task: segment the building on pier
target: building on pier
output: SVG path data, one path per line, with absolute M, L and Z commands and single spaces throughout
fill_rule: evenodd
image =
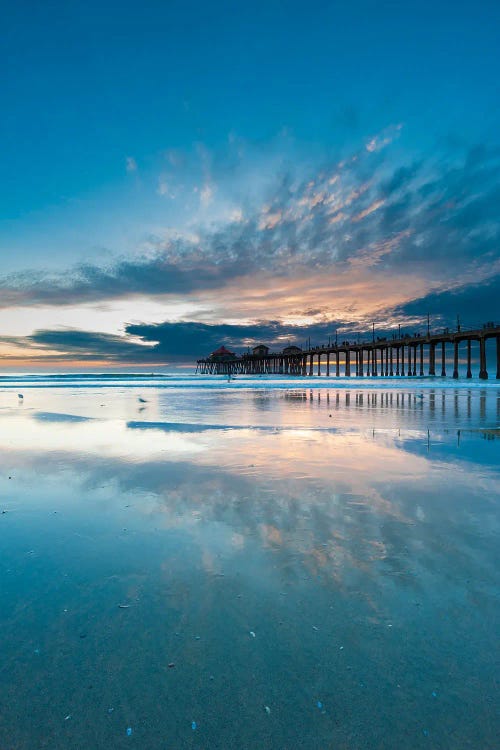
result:
M 226 349 L 226 347 L 222 345 L 210 355 L 209 359 L 210 359 L 214 362 L 223 362 L 232 361 L 236 359 L 236 354 Z
M 252 349 L 252 355 L 255 356 L 266 356 L 268 355 L 270 350 L 269 347 L 263 344 L 259 344 Z

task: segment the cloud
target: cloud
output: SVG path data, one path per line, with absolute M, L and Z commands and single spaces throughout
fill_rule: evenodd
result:
M 26 337 L 2 337 L 0 342 L 15 348 L 10 355 L 2 357 L 3 365 L 9 365 L 9 359 L 19 360 L 22 355 L 34 362 L 83 364 L 102 363 L 118 365 L 138 365 L 159 366 L 174 363 L 194 363 L 196 359 L 207 356 L 222 344 L 239 353 L 263 342 L 277 352 L 289 344 L 303 345 L 309 335 L 313 341 L 326 343 L 334 331 L 330 323 L 317 324 L 309 326 L 287 326 L 277 321 L 259 321 L 250 325 L 209 324 L 192 321 L 182 321 L 177 323 L 145 324 L 129 324 L 122 336 L 71 329 L 39 330 Z
M 0 278 L 0 306 L 75 305 L 138 296 L 157 298 L 188 296 L 199 301 L 201 308 L 231 306 L 231 318 L 250 319 L 283 318 L 301 302 L 304 308 L 320 306 L 330 319 L 353 321 L 385 309 L 389 315 L 391 304 L 400 311 L 417 298 L 467 287 L 495 276 L 500 270 L 500 221 L 497 208 L 500 203 L 500 152 L 492 148 L 478 147 L 429 159 L 394 156 L 388 143 L 382 151 L 378 144 L 393 140 L 400 132 L 398 126 L 379 135 L 373 148 L 363 147 L 349 159 L 314 170 L 296 166 L 280 174 L 272 190 L 257 203 L 241 204 L 239 212 L 227 212 L 225 220 L 192 229 L 191 235 L 164 231 L 148 237 L 141 252 L 112 260 L 108 265 L 82 264 L 59 273 L 25 271 Z M 205 201 L 215 201 L 208 156 L 201 150 L 200 158 L 206 166 Z
M 247 324 L 211 323 L 196 321 L 165 322 L 156 324 L 136 323 L 127 325 L 122 336 L 71 329 L 45 329 L 36 331 L 29 337 L 1 337 L 0 344 L 9 345 L 11 353 L 2 357 L 4 367 L 23 358 L 37 364 L 67 364 L 75 366 L 94 365 L 158 367 L 179 364 L 194 364 L 195 360 L 207 356 L 222 344 L 231 350 L 241 354 L 259 343 L 265 343 L 274 351 L 280 351 L 289 344 L 301 346 L 310 338 L 313 345 L 327 343 L 329 339 L 334 340 L 336 332 L 343 339 L 355 340 L 369 337 L 367 320 L 360 322 L 357 318 L 332 320 L 325 315 L 325 307 L 298 309 L 291 311 L 289 317 L 296 320 L 296 324 L 275 320 L 262 320 Z M 427 310 L 431 316 L 431 326 L 436 327 L 455 324 L 457 312 L 461 317 L 462 328 L 478 327 L 491 317 L 491 309 L 496 310 L 500 291 L 500 274 L 484 285 L 472 285 L 466 289 L 434 293 L 422 296 L 407 304 L 394 307 L 377 318 L 378 334 L 390 334 L 394 321 L 407 322 L 410 327 L 424 323 Z M 475 317 L 462 315 L 463 310 L 475 311 Z
M 134 157 L 130 156 L 126 156 L 126 169 L 127 173 L 131 173 L 136 172 L 138 168 L 137 163 Z
M 429 294 L 411 301 L 393 311 L 395 315 L 399 315 L 404 319 L 410 318 L 423 320 L 425 315 L 429 313 L 435 325 L 439 324 L 447 326 L 454 325 L 458 314 L 463 328 L 478 328 L 491 319 L 500 324 L 499 302 L 500 298 L 500 273 L 484 283 L 478 284 L 472 284 L 467 287 Z
M 132 324 L 127 326 L 126 331 L 146 343 L 155 343 L 155 350 L 161 356 L 177 359 L 202 357 L 207 356 L 222 344 L 234 350 L 243 351 L 249 346 L 253 346 L 262 341 L 266 342 L 270 345 L 275 345 L 287 334 L 294 343 L 303 332 L 294 330 L 290 327 L 286 329 L 277 321 L 265 321 L 247 325 L 217 324 L 208 324 L 191 321 L 174 323 L 167 322 L 153 325 L 141 324 Z
M 374 152 L 379 151 L 391 143 L 397 137 L 402 128 L 401 124 L 387 128 L 386 130 L 376 136 L 371 138 L 365 145 L 366 150 L 371 153 Z
M 156 191 L 158 195 L 174 199 L 177 197 L 177 193 L 172 184 L 165 176 L 160 176 L 158 180 L 157 191 Z
M 358 214 L 352 217 L 351 221 L 356 223 L 362 220 L 374 212 L 384 205 L 385 201 L 384 199 L 377 199 L 369 206 L 363 210 Z
M 148 363 L 158 360 L 152 351 L 154 347 L 139 343 L 130 336 L 121 336 L 81 330 L 67 329 L 60 329 L 54 330 L 44 329 L 36 331 L 30 336 L 17 339 L 17 344 L 28 348 L 31 352 L 32 358 L 37 357 L 41 360 L 48 358 L 58 361 L 75 360 L 86 362 L 96 360 L 111 363 Z M 13 344 L 13 336 L 9 341 Z
M 212 202 L 214 194 L 214 189 L 212 185 L 207 182 L 200 191 L 200 204 L 205 210 Z

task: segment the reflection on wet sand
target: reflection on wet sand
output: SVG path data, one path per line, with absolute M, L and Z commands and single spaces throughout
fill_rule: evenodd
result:
M 145 412 L 138 412 L 136 399 L 119 396 L 104 415 L 93 392 L 61 397 L 42 405 L 34 392 L 23 408 L 7 407 L 0 414 L 3 470 L 0 474 L 1 528 L 4 554 L 0 567 L 4 606 L 1 617 L 3 641 L 0 687 L 7 708 L 0 717 L 0 727 L 15 747 L 125 747 L 125 728 L 132 725 L 144 747 L 161 750 L 166 746 L 223 748 L 260 747 L 419 748 L 432 735 L 436 747 L 449 747 L 449 725 L 453 724 L 453 748 L 491 747 L 496 734 L 490 655 L 495 633 L 500 493 L 497 430 L 498 392 L 379 392 L 336 390 L 261 393 L 193 394 L 176 401 L 151 392 Z M 32 724 L 18 721 L 25 705 L 31 705 Z M 198 735 L 189 728 L 196 718 Z
M 61 418 L 47 420 L 36 412 L 12 423 L 11 417 L 0 422 L 0 436 L 4 441 L 4 460 L 11 473 L 50 478 L 63 472 L 75 483 L 75 492 L 109 487 L 113 493 L 147 493 L 148 502 L 142 502 L 143 512 L 161 514 L 156 523 L 162 528 L 186 526 L 192 534 L 194 525 L 223 523 L 227 534 L 258 539 L 269 548 L 278 547 L 339 579 L 349 575 L 349 566 L 362 566 L 369 560 L 387 557 L 386 525 L 391 523 L 391 546 L 408 547 L 408 538 L 415 535 L 415 529 L 428 533 L 427 518 L 433 514 L 435 493 L 452 479 L 457 508 L 449 529 L 463 521 L 464 505 L 480 502 L 484 511 L 495 503 L 498 496 L 496 467 L 479 464 L 481 447 L 477 440 L 462 446 L 462 454 L 455 452 L 461 445 L 443 426 L 429 440 L 429 431 L 413 430 L 411 416 L 406 431 L 378 426 L 377 430 L 329 428 L 320 423 L 314 428 L 231 428 L 202 424 L 131 422 Z M 363 409 L 391 407 L 390 394 L 371 393 L 367 399 L 356 398 L 354 403 Z M 397 393 L 392 406 L 400 409 L 403 403 L 420 414 L 425 405 L 415 398 L 401 399 Z M 302 404 L 310 408 L 310 394 L 294 393 L 283 397 Z M 349 393 L 343 393 L 343 405 L 350 407 Z M 321 408 L 321 400 L 316 393 L 311 403 Z M 428 406 L 428 418 L 434 407 L 433 398 Z M 336 407 L 342 404 L 336 393 Z

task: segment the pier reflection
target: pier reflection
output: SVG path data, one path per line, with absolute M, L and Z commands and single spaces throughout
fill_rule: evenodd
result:
M 444 426 L 448 429 L 452 426 L 463 427 L 495 427 L 500 421 L 500 389 L 481 390 L 456 389 L 429 389 L 425 391 L 411 390 L 406 392 L 401 390 L 385 390 L 377 391 L 348 389 L 328 390 L 305 389 L 282 394 L 281 398 L 287 402 L 294 403 L 308 404 L 311 409 L 328 410 L 340 416 L 349 413 L 349 420 L 356 412 L 356 424 L 363 424 L 364 416 L 370 414 L 387 427 L 397 419 L 398 426 L 408 428 L 428 425 L 435 427 Z

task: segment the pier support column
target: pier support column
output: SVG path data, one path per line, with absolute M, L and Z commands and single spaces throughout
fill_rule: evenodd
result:
M 327 352 L 326 371 L 326 376 L 329 377 L 330 375 L 330 352 Z
M 358 361 L 359 365 L 358 370 L 358 374 L 359 378 L 364 376 L 363 367 L 363 351 L 362 347 L 359 351 L 359 356 Z M 497 351 L 499 346 L 497 342 Z
M 459 346 L 459 342 L 455 340 L 454 345 L 454 362 L 453 377 L 454 379 L 458 379 L 458 364 Z
M 309 376 L 312 376 L 313 374 L 313 354 L 310 354 L 309 374 Z
M 400 348 L 398 345 L 396 348 L 396 375 L 399 376 L 400 372 L 400 363 L 399 365 L 400 357 Z
M 500 379 L 500 336 L 496 336 L 496 360 L 497 364 L 496 371 L 496 379 Z
M 445 341 L 441 341 L 441 355 L 442 363 L 441 376 L 444 377 L 446 376 L 446 350 Z
M 390 365 L 390 376 L 392 376 L 394 375 L 393 366 L 393 349 L 392 345 L 389 349 Z
M 413 369 L 412 374 L 415 378 L 417 373 L 416 367 L 417 351 L 417 347 L 416 343 L 413 347 Z
M 479 340 L 480 346 L 480 366 L 479 379 L 488 379 L 488 375 L 486 365 L 486 358 L 485 339 L 483 335 Z
M 381 366 L 380 370 L 380 374 L 383 378 L 384 374 L 384 350 L 382 347 L 380 350 L 380 362 Z
M 345 359 L 345 376 L 348 377 L 350 376 L 350 350 L 346 350 Z
M 436 344 L 432 342 L 429 345 L 429 375 L 431 376 L 435 376 L 435 350 Z
M 422 342 L 420 345 L 420 376 L 423 377 L 424 375 L 424 346 Z
M 370 362 L 371 350 L 369 349 L 367 349 L 367 368 L 366 375 L 367 377 L 370 376 L 371 372 L 370 367 Z
M 389 375 L 389 349 L 387 346 L 385 349 L 385 376 L 388 377 Z
M 318 353 L 318 358 L 317 371 L 317 375 L 320 376 L 321 376 L 321 353 Z
M 467 341 L 467 372 L 466 376 L 468 379 L 472 378 L 471 365 L 471 341 L 469 338 Z
M 337 349 L 336 354 L 336 377 L 339 377 L 340 375 L 340 359 L 339 352 Z
M 401 375 L 404 376 L 405 374 L 405 348 L 404 343 L 401 347 Z
M 378 375 L 377 360 L 377 351 L 375 347 L 374 347 L 372 351 L 372 373 L 373 377 Z

